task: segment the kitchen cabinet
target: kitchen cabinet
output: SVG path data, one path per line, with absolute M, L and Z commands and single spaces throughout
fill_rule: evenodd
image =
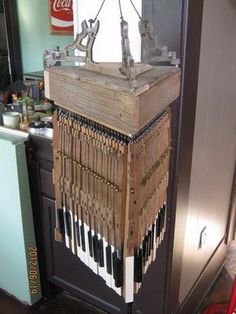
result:
M 40 271 L 41 273 L 41 279 L 42 293 L 44 297 L 49 298 L 59 291 L 59 289 L 51 284 L 49 280 L 49 275 L 51 272 L 51 265 L 52 255 L 51 244 L 53 235 L 53 231 L 51 227 L 51 216 L 53 212 L 54 204 L 54 188 L 52 178 L 53 161 L 52 154 L 52 143 L 51 139 L 31 135 L 30 141 L 28 142 L 27 149 L 27 154 L 28 166 L 30 185 L 32 205 L 35 229 L 38 250 Z
M 41 299 L 40 275 L 38 265 L 37 253 L 33 222 L 27 166 L 25 147 L 29 135 L 20 131 L 0 127 L 0 171 L 1 175 L 0 190 L 0 196 L 1 200 L 0 207 L 0 251 L 1 257 L 0 280 L 0 288 L 16 298 L 21 302 L 29 305 L 33 305 Z

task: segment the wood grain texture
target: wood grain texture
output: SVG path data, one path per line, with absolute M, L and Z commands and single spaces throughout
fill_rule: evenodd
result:
M 121 74 L 120 69 L 122 66 L 122 64 L 120 63 L 116 63 L 108 62 L 106 63 L 103 62 L 99 63 L 89 63 L 84 65 L 83 68 L 84 69 L 94 72 L 102 74 L 107 75 L 113 76 L 117 78 L 124 79 L 124 75 Z M 149 64 L 135 63 L 134 66 L 134 71 L 136 75 L 137 76 L 143 73 L 152 69 L 152 66 L 148 65 Z
M 122 79 L 89 71 L 76 67 L 55 67 L 45 70 L 45 85 L 46 97 L 50 98 L 57 104 L 65 108 L 102 124 L 131 137 L 141 129 L 157 115 L 163 111 L 166 107 L 178 97 L 180 88 L 180 70 L 175 67 L 154 67 L 150 70 L 138 76 L 137 81 L 138 86 L 135 91 L 131 91 L 130 82 Z

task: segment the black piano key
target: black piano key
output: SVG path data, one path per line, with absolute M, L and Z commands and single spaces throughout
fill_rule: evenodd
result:
M 151 248 L 153 251 L 154 247 L 154 243 L 155 239 L 154 240 L 155 236 L 155 226 L 153 223 L 152 227 L 152 231 L 150 232 L 152 232 L 151 239 Z
M 150 256 L 152 247 L 151 248 L 152 235 L 152 231 L 149 230 L 148 233 L 148 256 Z
M 85 232 L 83 223 L 80 227 L 81 241 L 82 246 L 82 250 L 85 252 L 86 251 L 85 238 Z
M 156 237 L 159 238 L 160 237 L 161 227 L 161 216 L 159 212 L 158 217 L 156 221 Z
M 112 260 L 111 247 L 109 244 L 106 248 L 106 266 L 108 274 L 110 274 L 111 276 L 112 272 Z
M 147 262 L 149 254 L 149 240 L 148 235 L 145 235 L 146 247 L 145 257 L 145 261 Z
M 63 214 L 64 228 L 64 234 L 67 235 L 67 227 L 66 218 L 66 214 L 64 210 L 63 209 Z
M 104 267 L 104 252 L 103 241 L 101 238 L 98 243 L 99 245 L 98 244 L 99 252 L 99 265 L 100 267 Z
M 80 231 L 79 224 L 76 220 L 75 224 L 76 238 L 78 246 L 81 246 Z
M 60 233 L 64 235 L 65 231 L 64 221 L 63 214 L 63 209 L 60 208 L 58 209 L 57 210 L 58 219 L 59 223 L 59 227 Z
M 141 249 L 137 249 L 135 252 L 134 259 L 134 281 L 138 283 L 141 283 L 142 281 L 142 277 L 143 273 L 142 268 L 142 261 L 143 253 Z
M 70 236 L 71 238 L 71 218 L 70 214 L 68 210 L 66 210 L 65 215 L 66 231 L 66 232 L 69 238 Z
M 123 285 L 123 258 L 118 258 L 117 263 L 117 279 L 115 283 L 116 287 L 122 287 Z
M 123 261 L 122 257 L 119 257 L 117 251 L 116 251 L 112 253 L 113 261 L 113 277 L 115 281 L 115 286 L 118 288 L 123 286 Z
M 99 262 L 99 243 L 98 236 L 95 234 L 93 237 L 93 244 L 94 260 L 95 262 Z
M 161 230 L 165 229 L 164 228 L 165 223 L 165 219 L 166 205 L 163 205 L 161 212 Z
M 146 248 L 146 244 L 145 237 L 142 242 L 142 252 L 143 264 L 145 264 L 145 260 Z
M 155 237 L 158 238 L 158 217 L 157 215 L 156 222 L 156 232 Z
M 88 235 L 89 249 L 89 253 L 92 258 L 94 254 L 93 253 L 93 242 L 91 230 L 88 231 Z
M 145 264 L 147 262 L 148 258 L 148 237 L 146 234 L 143 240 L 143 264 Z

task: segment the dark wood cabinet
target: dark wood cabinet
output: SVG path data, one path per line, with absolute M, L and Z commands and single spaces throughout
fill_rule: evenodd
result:
M 37 245 L 38 251 L 42 292 L 43 296 L 50 299 L 59 289 L 51 283 L 49 279 L 52 272 L 52 253 L 51 244 L 53 239 L 52 218 L 55 202 L 54 187 L 52 177 L 53 166 L 52 145 L 52 141 L 46 138 L 34 136 L 31 136 L 30 140 L 27 146 L 28 167 L 30 184 L 32 205 L 34 220 Z

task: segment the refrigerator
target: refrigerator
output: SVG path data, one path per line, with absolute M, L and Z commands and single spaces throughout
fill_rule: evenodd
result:
M 39 301 L 41 297 L 40 275 L 38 265 L 38 259 L 33 220 L 27 166 L 25 147 L 25 143 L 28 139 L 29 134 L 19 131 L 0 127 L 0 288 L 20 301 L 28 305 L 32 305 Z

